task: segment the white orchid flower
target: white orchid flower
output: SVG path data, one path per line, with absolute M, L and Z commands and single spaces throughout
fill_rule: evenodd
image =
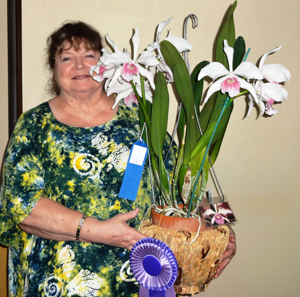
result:
M 125 80 L 118 80 L 113 84 L 112 85 L 110 79 L 106 81 L 105 88 L 107 95 L 108 96 L 109 96 L 113 94 L 117 94 L 114 105 L 112 107 L 113 110 L 116 106 L 120 101 L 120 100 L 124 99 L 125 104 L 129 107 L 131 107 L 133 102 L 134 103 L 138 104 L 138 101 L 135 94 L 133 89 L 131 83 Z M 152 104 L 152 93 L 149 84 L 146 80 L 144 84 L 145 94 L 145 99 L 151 102 Z M 140 83 L 136 77 L 133 77 L 133 82 L 139 95 L 142 96 L 142 91 Z
M 105 37 L 114 50 L 115 52 L 101 59 L 104 65 L 109 65 L 113 64 L 117 67 L 112 77 L 111 84 L 114 85 L 118 79 L 122 79 L 128 81 L 133 80 L 133 76 L 140 77 L 140 75 L 146 78 L 149 82 L 152 88 L 155 89 L 155 85 L 154 83 L 152 74 L 150 72 L 140 65 L 141 64 L 145 65 L 146 67 L 159 65 L 159 61 L 154 57 L 154 55 L 147 51 L 143 51 L 137 59 L 137 53 L 140 41 L 140 38 L 138 33 L 138 29 L 136 27 L 132 40 L 134 53 L 133 54 L 133 59 L 131 59 L 130 54 L 126 50 L 122 52 L 118 50 L 118 48 L 114 42 L 107 36 Z
M 213 83 L 208 90 L 207 94 L 204 100 L 205 104 L 212 94 L 220 90 L 223 93 L 227 92 L 230 97 L 237 96 L 240 92 L 240 88 L 248 90 L 258 104 L 260 103 L 256 95 L 256 91 L 252 85 L 241 78 L 239 76 L 246 78 L 247 80 L 252 79 L 262 79 L 263 77 L 261 73 L 257 67 L 253 64 L 249 62 L 243 62 L 233 71 L 233 59 L 234 49 L 228 45 L 227 40 L 224 40 L 224 51 L 228 60 L 229 70 L 226 69 L 221 63 L 217 62 L 213 62 L 208 65 L 201 70 L 198 76 L 198 80 L 201 80 L 203 77 L 208 76 L 212 78 L 214 82 Z M 214 81 L 218 78 L 221 78 L 216 81 Z
M 153 74 L 156 68 L 157 71 L 163 71 L 161 72 L 167 73 L 167 77 L 169 81 L 173 81 L 173 74 L 171 70 L 164 60 L 160 50 L 160 41 L 161 33 L 168 23 L 169 24 L 172 19 L 173 18 L 171 18 L 166 21 L 161 22 L 158 26 L 157 28 L 155 41 L 148 46 L 146 50 L 150 52 L 157 51 L 157 59 L 159 60 L 159 64 L 153 67 L 150 67 L 150 70 Z M 188 50 L 192 50 L 193 48 L 191 44 L 185 39 L 178 36 L 171 36 L 171 32 L 169 29 L 169 32 L 167 36 L 164 40 L 166 40 L 172 43 L 180 53 L 181 52 Z
M 264 79 L 269 82 L 265 83 L 262 81 L 256 81 L 254 84 L 255 89 L 260 99 L 260 103 L 262 114 L 265 113 L 271 116 L 277 113 L 277 110 L 273 108 L 274 102 L 281 102 L 287 100 L 288 92 L 278 83 L 287 82 L 291 79 L 291 74 L 285 67 L 280 64 L 268 64 L 264 65 L 266 58 L 271 54 L 278 51 L 282 47 L 281 45 L 276 48 L 265 53 L 262 57 L 259 64 L 259 70 L 262 72 Z M 253 107 L 253 97 L 249 94 L 249 108 L 248 115 Z
M 232 214 L 232 211 L 228 209 L 220 208 L 219 206 L 219 210 L 216 204 L 212 205 L 214 206 L 215 211 L 209 208 L 203 213 L 203 217 L 214 215 L 212 219 L 211 220 L 212 226 L 215 222 L 219 225 L 221 225 L 225 223 L 225 221 L 230 222 L 227 218 L 228 213 L 229 214 Z

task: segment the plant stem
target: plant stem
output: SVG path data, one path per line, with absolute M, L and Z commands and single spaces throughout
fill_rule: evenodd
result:
M 197 186 L 200 176 L 204 163 L 205 159 L 210 147 L 212 141 L 215 133 L 217 129 L 222 117 L 226 107 L 227 107 L 227 104 L 232 100 L 234 99 L 227 97 L 227 98 L 220 114 L 217 122 L 215 126 L 209 142 L 208 144 L 204 155 L 199 169 L 195 183 Z M 189 207 L 187 215 L 187 218 L 189 218 L 192 202 L 193 201 L 196 189 L 195 185 L 194 187 L 191 198 L 190 197 Z
M 142 76 L 140 76 L 141 83 L 142 97 L 144 106 L 146 106 L 145 92 L 144 83 L 144 77 Z

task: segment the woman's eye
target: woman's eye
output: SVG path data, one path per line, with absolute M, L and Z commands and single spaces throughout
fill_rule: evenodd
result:
M 69 61 L 70 59 L 71 58 L 66 57 L 62 59 L 63 63 L 65 61 Z
M 86 56 L 89 58 L 94 58 L 94 55 L 90 54 Z

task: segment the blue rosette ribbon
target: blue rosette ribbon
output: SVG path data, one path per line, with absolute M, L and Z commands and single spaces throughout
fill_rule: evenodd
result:
M 140 286 L 139 297 L 175 297 L 174 283 L 176 282 L 178 266 L 175 256 L 169 247 L 163 242 L 153 238 L 145 238 L 138 241 L 131 250 L 130 257 L 130 266 L 133 273 Z

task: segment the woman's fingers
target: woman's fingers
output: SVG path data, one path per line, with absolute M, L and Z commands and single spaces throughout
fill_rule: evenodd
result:
M 229 240 L 228 245 L 220 260 L 221 262 L 221 263 L 214 277 L 217 278 L 223 271 L 230 262 L 231 260 L 234 256 L 236 252 L 236 242 L 235 235 L 234 231 L 230 228 Z
M 137 216 L 139 210 L 138 208 L 123 214 L 119 214 L 104 222 L 103 235 L 104 238 L 103 243 L 114 246 L 125 248 L 131 250 L 135 243 L 139 240 L 145 237 L 144 235 L 133 228 L 127 225 L 127 221 Z
M 122 217 L 123 221 L 126 222 L 131 219 L 135 218 L 137 215 L 139 211 L 139 208 L 137 208 L 133 210 L 123 214 L 119 214 L 118 216 Z

